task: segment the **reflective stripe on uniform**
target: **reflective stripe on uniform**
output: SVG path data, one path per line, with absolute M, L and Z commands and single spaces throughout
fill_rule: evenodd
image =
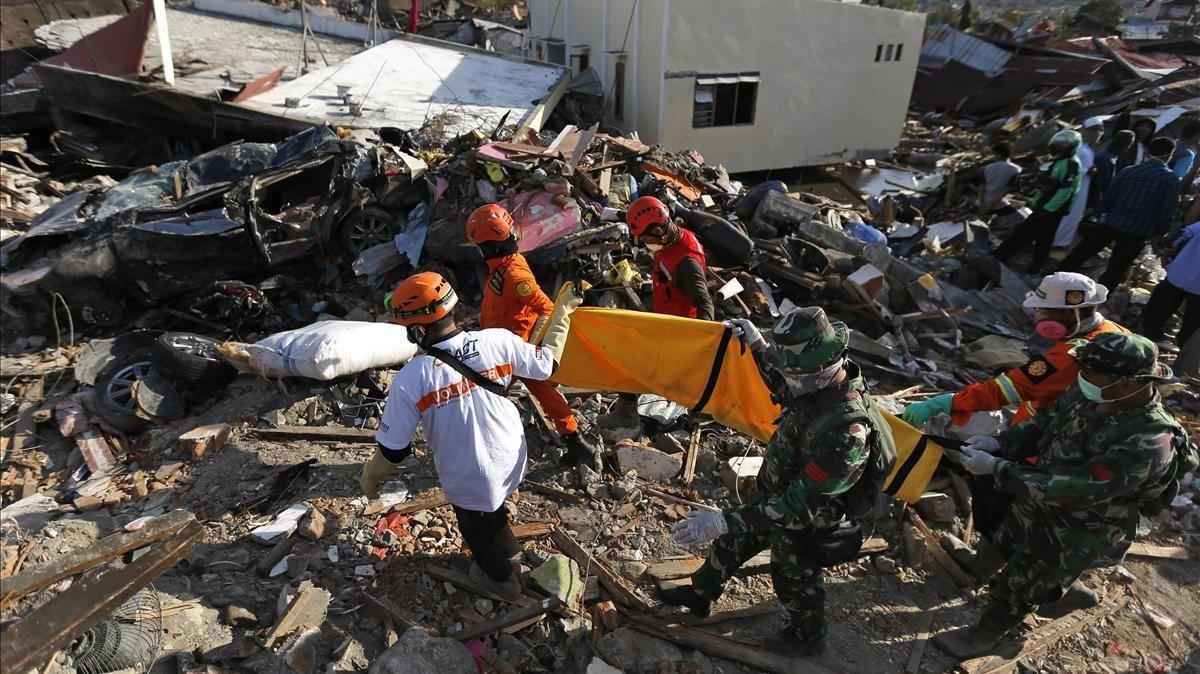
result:
M 1001 374 L 995 378 L 995 382 L 1000 389 L 1005 398 L 1009 404 L 1017 404 L 1021 402 L 1022 398 L 1019 392 L 1007 374 Z

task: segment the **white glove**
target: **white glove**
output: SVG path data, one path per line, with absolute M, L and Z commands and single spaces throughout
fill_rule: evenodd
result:
M 996 437 L 976 435 L 978 436 L 971 436 L 962 447 L 985 452 L 991 453 L 1000 448 L 1000 442 Z
M 692 511 L 686 514 L 685 519 L 676 523 L 671 530 L 673 539 L 676 543 L 686 546 L 697 546 L 714 539 L 728 532 L 728 527 L 723 514 L 719 512 L 705 511 Z
M 724 321 L 722 324 L 726 327 L 732 330 L 733 334 L 744 344 L 753 350 L 758 350 L 766 347 L 767 344 L 760 330 L 748 319 L 739 318 Z
M 973 449 L 965 445 L 961 451 L 964 459 L 960 462 L 964 469 L 973 474 L 978 475 L 987 475 L 992 473 L 996 462 L 997 458 L 985 451 Z

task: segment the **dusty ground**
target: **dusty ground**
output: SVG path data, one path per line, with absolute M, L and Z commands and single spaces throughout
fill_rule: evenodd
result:
M 365 517 L 356 477 L 372 445 L 302 441 L 264 442 L 244 433 L 212 456 L 185 468 L 173 491 L 120 507 L 50 524 L 55 534 L 29 556 L 33 565 L 106 534 L 152 505 L 193 509 L 206 526 L 204 543 L 155 584 L 167 607 L 196 598 L 198 605 L 171 614 L 165 620 L 164 651 L 154 672 L 177 672 L 179 658 L 245 671 L 271 671 L 281 666 L 276 655 L 262 650 L 255 639 L 276 620 L 281 594 L 307 577 L 334 595 L 316 650 L 323 671 L 358 671 L 387 646 L 387 628 L 365 611 L 359 588 L 388 597 L 424 625 L 446 633 L 486 615 L 496 604 L 455 591 L 422 573 L 429 565 L 467 569 L 449 507 L 420 516 L 426 523 L 416 538 L 381 562 L 366 550 L 377 517 Z M 931 614 L 933 632 L 969 623 L 978 615 L 980 600 L 958 590 L 946 574 L 929 559 L 920 569 L 907 565 L 894 519 L 877 520 L 875 534 L 891 543 L 889 551 L 829 570 L 830 657 L 845 664 L 848 670 L 902 672 Z M 1023 672 L 1155 672 L 1176 668 L 1200 646 L 1200 562 L 1130 558 L 1123 567 L 1135 580 L 1122 586 L 1111 569 L 1090 573 L 1086 581 L 1107 594 L 1135 593 L 1164 620 L 1161 633 L 1170 641 L 1174 656 L 1137 611 L 1127 608 L 1060 641 L 1055 647 L 1022 661 Z M 631 578 L 648 564 L 694 554 L 673 544 L 666 533 L 671 521 L 664 503 L 643 494 L 636 506 L 611 500 L 567 503 L 527 487 L 516 500 L 516 522 L 555 521 L 575 531 L 577 539 Z M 305 481 L 271 510 L 306 500 L 328 517 L 327 534 L 319 541 L 301 540 L 292 552 L 305 562 L 276 578 L 265 578 L 254 569 L 270 548 L 252 541 L 247 532 L 266 517 L 243 512 L 238 503 L 269 488 L 279 470 L 308 459 L 317 461 Z M 280 391 L 264 383 L 238 381 L 226 402 L 176 427 L 217 420 L 295 424 L 306 415 L 313 390 Z M 550 619 L 504 640 L 506 659 L 519 671 L 556 671 L 565 666 L 561 625 Z M 773 601 L 769 575 L 734 580 L 716 608 L 727 611 Z M 532 481 L 571 488 L 575 478 L 546 457 L 541 433 L 531 431 Z M 707 629 L 752 643 L 782 625 L 781 614 L 723 622 Z M 677 664 L 678 671 L 751 672 L 746 666 L 683 651 L 694 664 Z M 430 461 L 422 460 L 401 477 L 413 496 L 437 486 Z M 699 473 L 692 497 L 728 494 L 715 470 Z M 921 672 L 949 672 L 956 663 L 929 645 L 919 663 Z M 527 541 L 527 561 L 531 566 L 556 550 L 545 539 Z M 1145 540 L 1160 544 L 1195 544 L 1195 536 L 1158 530 Z M 726 451 L 742 448 L 717 432 L 706 446 Z M 637 584 L 644 596 L 657 605 L 654 580 L 644 575 Z M 246 610 L 254 617 L 232 626 L 229 611 Z M 643 519 L 613 539 L 610 534 L 638 516 Z M 375 577 L 355 575 L 360 565 L 370 565 Z M 1031 617 L 1029 629 L 1049 622 Z M 947 527 L 961 535 L 961 519 Z M 596 400 L 581 406 L 595 414 Z M 336 545 L 336 563 L 328 552 Z M 168 446 L 169 431 L 159 441 Z

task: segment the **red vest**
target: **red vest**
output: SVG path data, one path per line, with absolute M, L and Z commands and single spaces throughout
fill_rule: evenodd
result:
M 707 268 L 704 250 L 694 234 L 690 230 L 682 229 L 682 236 L 676 243 L 658 252 L 653 259 L 652 284 L 652 308 L 655 313 L 693 318 L 697 317 L 697 310 L 690 300 L 674 283 L 676 269 L 683 260 L 690 258 L 698 262 L 703 271 Z

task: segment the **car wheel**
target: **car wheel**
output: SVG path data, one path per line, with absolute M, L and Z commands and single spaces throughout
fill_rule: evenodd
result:
M 103 328 L 112 328 L 124 326 L 127 321 L 128 313 L 119 300 L 88 292 L 76 298 L 73 309 L 78 309 L 81 317 L 88 323 Z
M 147 422 L 136 414 L 138 407 L 134 392 L 134 384 L 147 375 L 152 367 L 149 350 L 122 355 L 111 362 L 96 377 L 96 407 L 99 415 L 111 428 L 128 433 L 138 433 L 146 427 Z
M 366 207 L 352 214 L 343 220 L 339 230 L 339 242 L 343 253 L 356 258 L 364 249 L 390 241 L 399 231 L 394 217 L 383 209 L 376 207 Z
M 151 350 L 151 360 L 158 371 L 168 379 L 184 387 L 193 387 L 218 389 L 228 384 L 237 374 L 236 369 L 221 357 L 217 349 L 219 341 L 202 335 L 180 332 L 165 332 L 156 340 Z

